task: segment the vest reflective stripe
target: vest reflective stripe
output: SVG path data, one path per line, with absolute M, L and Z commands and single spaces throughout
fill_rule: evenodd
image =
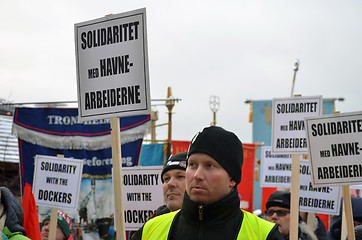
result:
M 244 211 L 244 216 L 237 240 L 248 239 L 266 239 L 275 224 L 262 219 L 248 212 Z M 142 240 L 167 240 L 171 225 L 174 218 L 178 211 L 173 212 L 161 215 L 150 220 L 144 225 L 142 235 Z
M 246 239 L 267 239 L 267 237 L 270 232 L 273 228 L 275 224 L 262 219 L 255 215 L 245 211 L 242 212 L 244 212 L 244 216 L 240 230 L 238 236 L 237 240 Z
M 168 236 L 172 222 L 175 216 L 180 210 L 168 213 L 158 216 L 147 221 L 143 228 L 142 235 L 142 240 L 150 239 L 159 240 L 166 240 Z

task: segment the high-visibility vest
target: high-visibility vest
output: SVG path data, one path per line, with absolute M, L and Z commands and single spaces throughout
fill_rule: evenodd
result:
M 248 212 L 242 210 L 244 214 L 241 227 L 238 236 L 237 240 L 246 239 L 267 239 L 268 235 L 273 228 L 275 224 L 267 221 L 256 216 Z M 173 219 L 179 210 L 177 211 L 161 215 L 157 217 L 150 220 L 144 225 L 142 235 L 142 240 L 167 240 L 167 239 Z

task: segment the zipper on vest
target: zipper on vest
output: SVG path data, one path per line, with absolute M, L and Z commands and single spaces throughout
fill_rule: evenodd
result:
M 203 207 L 201 204 L 199 207 L 199 220 L 202 221 L 203 219 Z

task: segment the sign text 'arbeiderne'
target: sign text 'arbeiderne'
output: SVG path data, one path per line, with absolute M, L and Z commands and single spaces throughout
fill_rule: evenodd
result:
M 310 212 L 332 214 L 338 214 L 341 188 L 339 187 L 313 187 L 311 180 L 311 171 L 309 163 L 306 159 L 308 155 L 300 155 L 299 178 L 299 207 L 301 211 Z M 263 146 L 261 150 L 261 176 L 260 187 L 290 187 L 291 183 L 292 167 L 292 156 L 289 154 L 272 154 L 269 146 Z
M 85 50 L 102 46 L 136 40 L 138 39 L 139 21 L 135 21 L 118 25 L 110 26 L 106 28 L 101 28 L 94 30 L 81 32 L 81 49 Z M 111 89 L 104 89 L 99 91 L 85 92 L 85 108 L 86 110 L 90 109 L 103 108 L 139 103 L 141 102 L 140 95 L 140 85 L 135 85 L 133 86 L 122 87 Z M 99 67 L 88 69 L 88 78 L 91 79 L 105 77 L 113 75 L 130 73 L 133 63 L 134 62 L 130 62 L 130 58 L 129 54 L 118 56 L 113 56 L 99 59 Z
M 348 113 L 316 118 L 306 118 L 307 130 L 309 141 L 312 144 L 309 149 L 310 153 L 314 179 L 315 183 L 331 184 L 333 183 L 346 183 L 348 180 L 351 184 L 356 183 L 362 179 L 362 165 L 361 161 L 362 157 L 362 114 L 358 113 Z
M 107 16 L 103 18 L 81 23 L 75 24 L 78 83 L 78 92 L 80 119 L 81 121 L 111 117 L 116 116 L 126 116 L 150 113 L 150 101 L 148 69 L 147 42 L 145 15 L 145 9 L 141 9 L 129 12 Z
M 273 99 L 272 134 L 272 153 L 307 153 L 307 141 L 305 135 L 305 130 L 304 117 L 309 116 L 320 115 L 322 98 L 320 97 L 303 97 L 285 98 Z
M 358 133 L 362 132 L 362 119 L 355 119 L 357 120 L 352 120 L 331 122 L 314 124 L 311 125 L 311 136 L 336 135 Z M 334 166 L 318 167 L 318 179 L 341 178 L 345 178 L 362 177 L 362 165 L 360 164 L 353 165 L 349 164 Z M 320 158 L 330 157 L 351 156 L 361 155 L 359 154 L 362 149 L 359 145 L 359 142 L 350 142 L 334 143 L 330 144 L 330 149 L 320 151 Z

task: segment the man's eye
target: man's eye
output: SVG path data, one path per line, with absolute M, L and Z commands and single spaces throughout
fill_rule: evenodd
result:
M 181 175 L 177 177 L 181 179 L 185 178 L 185 176 Z
M 171 178 L 168 177 L 164 178 L 164 182 L 168 182 L 170 179 Z

